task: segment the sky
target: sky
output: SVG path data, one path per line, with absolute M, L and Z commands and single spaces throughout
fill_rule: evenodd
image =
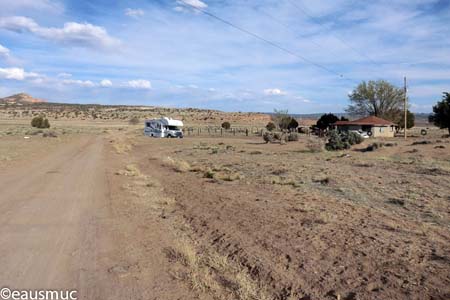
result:
M 429 113 L 444 91 L 450 90 L 450 0 L 379 0 L 367 1 L 345 0 L 320 1 L 308 0 L 141 0 L 131 1 L 109 0 L 0 0 L 0 97 L 22 92 L 55 102 L 147 105 L 206 108 L 227 111 L 271 112 L 275 109 L 287 109 L 292 113 L 343 112 L 349 104 L 348 95 L 361 81 L 384 79 L 399 87 L 403 86 L 403 77 L 407 76 L 409 100 L 411 111 Z

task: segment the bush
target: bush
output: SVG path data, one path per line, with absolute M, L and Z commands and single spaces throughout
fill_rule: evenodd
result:
M 276 126 L 273 122 L 269 122 L 266 126 L 266 129 L 269 131 L 273 131 L 276 127 Z
M 359 134 L 355 132 L 348 132 L 345 137 L 346 141 L 351 145 L 359 144 L 363 142 L 364 140 L 364 138 Z
M 292 118 L 291 119 L 288 125 L 288 129 L 292 131 L 296 130 L 298 128 L 299 124 L 296 119 Z
M 331 113 L 327 113 L 329 114 L 325 114 L 320 117 L 316 124 L 316 127 L 322 130 L 323 130 L 327 129 L 330 125 L 340 120 L 339 119 L 339 118 L 333 114 Z
M 378 149 L 383 147 L 385 145 L 382 143 L 376 142 L 374 143 L 373 143 L 367 147 L 364 151 L 374 151 Z
M 298 141 L 299 139 L 298 134 L 294 132 L 292 132 L 288 134 L 287 139 L 289 141 Z
M 231 126 L 230 122 L 225 121 L 225 122 L 222 123 L 221 126 L 223 129 L 228 130 L 232 127 Z
M 129 124 L 134 125 L 136 125 L 140 123 L 140 119 L 136 116 L 132 117 L 129 121 Z
M 328 142 L 325 146 L 325 148 L 329 151 L 334 151 L 348 149 L 352 146 L 351 145 L 348 141 L 348 140 L 347 136 L 343 135 L 342 135 L 336 130 L 334 130 L 329 133 L 329 137 Z
M 41 116 L 37 116 L 39 117 L 34 117 L 31 122 L 31 126 L 37 128 L 50 128 L 50 124 L 48 120 L 48 119 L 45 118 Z
M 263 135 L 263 139 L 266 143 L 273 142 L 273 138 L 270 132 L 265 132 Z
M 43 136 L 44 137 L 55 137 L 53 138 L 57 137 L 57 135 L 54 131 L 51 131 L 43 133 L 42 137 Z

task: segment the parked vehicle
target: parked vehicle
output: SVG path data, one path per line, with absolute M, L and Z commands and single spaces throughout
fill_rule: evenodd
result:
M 365 132 L 360 130 L 351 130 L 348 132 L 353 132 L 360 135 L 362 137 L 366 139 L 371 137 L 370 136 L 371 134 L 369 132 Z
M 145 122 L 144 135 L 153 137 L 168 138 L 183 138 L 183 131 L 182 133 L 183 122 L 179 120 L 172 119 L 167 117 L 162 117 L 164 118 L 158 119 L 146 120 Z

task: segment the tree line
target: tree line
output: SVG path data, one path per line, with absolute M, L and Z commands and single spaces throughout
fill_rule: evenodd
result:
M 346 110 L 349 115 L 356 116 L 374 116 L 388 120 L 398 125 L 399 128 L 404 128 L 404 109 L 405 91 L 384 80 L 376 81 L 362 81 L 349 95 L 350 104 Z M 450 93 L 444 91 L 442 100 L 437 102 L 433 108 L 433 112 L 429 117 L 429 121 L 441 129 L 448 129 L 450 135 Z M 297 121 L 289 115 L 287 110 L 275 110 L 272 116 L 272 121 L 267 124 L 266 128 L 271 131 L 277 128 L 281 130 L 291 129 L 299 127 Z M 341 119 L 332 114 L 323 114 L 315 126 L 322 130 L 339 120 L 347 120 L 341 116 Z M 413 128 L 415 121 L 415 115 L 407 108 L 407 128 Z

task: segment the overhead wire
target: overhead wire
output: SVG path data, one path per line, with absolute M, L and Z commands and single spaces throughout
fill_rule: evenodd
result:
M 306 62 L 329 73 L 336 75 L 340 78 L 357 83 L 357 81 L 344 75 L 329 68 L 321 64 L 311 60 L 285 47 L 265 38 L 260 35 L 250 31 L 242 27 L 220 17 L 204 9 L 198 7 L 189 3 L 184 0 L 177 0 L 181 3 L 193 9 L 227 25 L 239 31 L 255 38 L 269 45 Z

